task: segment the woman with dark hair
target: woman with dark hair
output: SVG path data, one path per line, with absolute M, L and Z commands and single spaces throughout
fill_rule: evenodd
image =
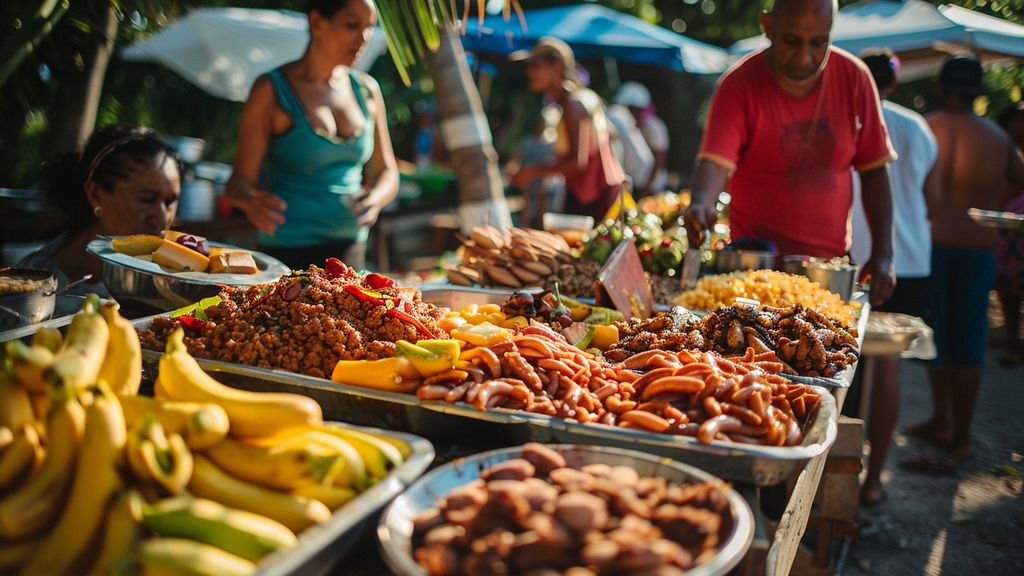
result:
M 260 249 L 294 268 L 304 268 L 311 263 L 322 264 L 327 257 L 338 257 L 358 268 L 363 266 L 368 229 L 398 192 L 398 171 L 387 126 L 384 103 L 378 84 L 369 76 L 352 68 L 373 30 L 378 16 L 370 0 L 312 0 L 308 6 L 310 42 L 303 56 L 260 77 L 255 83 L 243 112 L 233 173 L 227 185 L 227 195 L 257 229 Z M 269 177 L 269 190 L 259 189 L 257 184 L 264 165 Z
M 96 130 L 89 139 L 83 151 L 62 157 L 49 168 L 47 190 L 54 203 L 64 211 L 68 220 L 68 230 L 22 260 L 18 266 L 51 269 L 61 286 L 90 274 L 93 280 L 78 285 L 70 292 L 82 294 L 93 292 L 110 297 L 101 280 L 102 266 L 98 259 L 87 256 L 86 246 L 97 235 L 159 234 L 173 223 L 180 192 L 180 165 L 174 150 L 160 139 L 155 131 L 146 128 L 117 125 L 109 125 Z
M 566 43 L 553 37 L 543 37 L 526 56 L 528 82 L 531 91 L 546 94 L 563 109 L 555 151 L 559 159 L 554 165 L 526 167 L 510 175 L 512 183 L 524 191 L 533 180 L 560 173 L 566 180 L 566 198 L 564 212 L 592 216 L 599 221 L 615 201 L 624 178 L 621 167 L 611 151 L 609 123 L 604 110 L 604 104 L 596 94 L 582 85 L 577 72 L 574 54 Z

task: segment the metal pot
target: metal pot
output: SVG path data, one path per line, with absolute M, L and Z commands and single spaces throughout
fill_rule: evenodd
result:
M 22 279 L 30 281 L 41 281 L 41 285 L 32 291 L 4 296 L 0 296 L 0 330 L 6 330 L 19 326 L 37 323 L 49 319 L 53 314 L 56 303 L 56 296 L 58 282 L 53 274 L 47 270 L 7 267 L 0 269 L 0 276 L 8 278 Z
M 826 289 L 837 294 L 844 300 L 849 301 L 853 294 L 858 267 L 850 264 L 836 264 L 830 260 L 807 256 L 787 256 L 782 259 L 781 267 L 782 271 L 792 274 L 805 275 Z
M 715 268 L 718 273 L 727 273 L 746 270 L 769 269 L 774 267 L 776 255 L 774 252 L 725 249 L 715 253 Z

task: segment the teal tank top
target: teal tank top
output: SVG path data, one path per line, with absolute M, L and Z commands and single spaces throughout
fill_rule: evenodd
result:
M 314 130 L 297 95 L 280 69 L 268 73 L 278 103 L 292 120 L 292 127 L 286 132 L 271 139 L 266 160 L 271 192 L 286 201 L 285 223 L 279 226 L 273 235 L 258 233 L 259 244 L 276 247 L 299 247 L 346 241 L 366 241 L 369 229 L 357 225 L 355 216 L 350 208 L 354 197 L 362 188 L 363 166 L 371 157 L 374 144 L 374 122 L 369 116 L 365 100 L 364 87 L 353 70 L 349 72 L 352 88 L 367 122 L 361 132 L 349 138 L 333 137 Z

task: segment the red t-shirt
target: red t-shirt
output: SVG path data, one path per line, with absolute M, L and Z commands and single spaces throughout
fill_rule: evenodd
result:
M 895 158 L 882 117 L 878 94 L 868 70 L 857 58 L 833 46 L 819 84 L 808 96 L 800 98 L 785 93 L 775 81 L 763 52 L 754 53 L 734 65 L 720 80 L 711 104 L 706 130 L 698 157 L 729 168 L 732 173 L 727 189 L 731 196 L 730 221 L 733 238 L 753 238 L 775 242 L 781 254 L 803 254 L 828 258 L 845 254 L 850 248 L 849 227 L 852 200 L 851 169 L 868 170 L 882 166 Z

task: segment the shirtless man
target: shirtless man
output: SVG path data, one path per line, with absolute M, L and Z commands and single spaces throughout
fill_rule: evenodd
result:
M 937 168 L 942 184 L 927 198 L 933 239 L 930 324 L 934 330 L 938 355 L 930 367 L 929 376 L 933 399 L 933 415 L 929 420 L 910 428 L 909 433 L 946 445 L 955 458 L 968 458 L 972 455 L 969 431 L 981 378 L 981 370 L 987 345 L 988 296 L 995 279 L 994 245 L 997 234 L 995 230 L 981 227 L 967 216 L 969 207 L 998 211 L 1010 199 L 1007 190 L 1024 188 L 1024 159 L 1007 134 L 994 123 L 975 114 L 973 108 L 974 100 L 983 93 L 983 71 L 979 61 L 971 57 L 951 57 L 943 66 L 939 80 L 943 95 L 943 109 L 929 116 L 928 122 L 937 139 L 939 154 Z

